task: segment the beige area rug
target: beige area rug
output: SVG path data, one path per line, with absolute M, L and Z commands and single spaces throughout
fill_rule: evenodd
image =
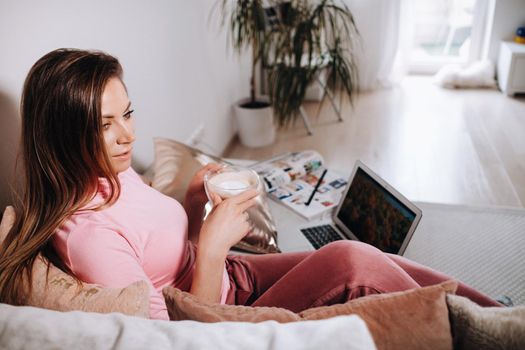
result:
M 505 295 L 511 298 L 515 305 L 525 305 L 525 208 L 478 207 L 424 203 L 415 203 L 423 212 L 423 217 L 403 256 L 443 272 L 464 282 L 496 299 Z

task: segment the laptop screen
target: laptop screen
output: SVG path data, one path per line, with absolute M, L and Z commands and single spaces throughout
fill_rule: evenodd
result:
M 387 253 L 397 254 L 401 247 L 416 217 L 415 213 L 359 167 L 352 181 L 338 213 L 337 217 L 360 241 L 368 243 Z

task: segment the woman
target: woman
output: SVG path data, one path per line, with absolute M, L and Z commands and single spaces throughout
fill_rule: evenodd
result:
M 133 112 L 122 77 L 122 69 L 117 59 L 104 53 L 66 49 L 59 49 L 45 55 L 32 67 L 25 82 L 21 104 L 23 157 L 25 168 L 25 191 L 17 222 L 0 249 L 0 301 L 15 304 L 23 304 L 27 296 L 19 293 L 24 274 L 31 278 L 31 265 L 39 252 L 58 267 L 83 281 L 113 287 L 123 287 L 138 280 L 146 280 L 150 286 L 150 318 L 169 319 L 161 292 L 163 286 L 171 285 L 190 292 L 206 302 L 283 307 L 296 311 L 315 306 L 337 303 L 368 294 L 397 291 L 440 282 L 448 277 L 399 257 L 385 254 L 374 248 L 357 242 L 339 242 L 328 245 L 313 253 L 275 254 L 260 256 L 228 256 L 228 250 L 250 230 L 245 211 L 255 203 L 256 191 L 249 191 L 228 199 L 214 198 L 214 209 L 201 226 L 204 206 L 207 200 L 203 184 L 203 174 L 210 169 L 216 169 L 218 165 L 208 165 L 195 174 L 188 189 L 183 205 L 145 185 L 130 165 L 134 139 L 134 121 Z M 461 284 L 459 291 L 482 305 L 497 305 L 497 303 Z

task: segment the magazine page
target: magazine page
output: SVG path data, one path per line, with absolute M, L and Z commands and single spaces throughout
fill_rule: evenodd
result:
M 273 199 L 279 202 L 293 210 L 300 215 L 308 219 L 311 219 L 324 213 L 330 210 L 338 205 L 342 194 L 347 184 L 347 180 L 328 169 L 313 198 L 308 206 L 306 204 L 314 190 L 322 174 L 324 169 L 319 168 L 277 188 L 270 190 L 268 194 Z
M 288 153 L 276 157 L 264 162 L 258 163 L 251 167 L 254 170 L 260 175 L 264 182 L 266 191 L 269 192 L 287 184 L 309 173 L 322 167 L 324 161 L 322 157 L 318 152 L 310 150 L 305 151 Z

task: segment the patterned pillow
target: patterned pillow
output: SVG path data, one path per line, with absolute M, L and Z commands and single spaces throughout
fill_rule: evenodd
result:
M 124 288 L 107 288 L 97 285 L 84 283 L 78 284 L 75 279 L 51 264 L 48 272 L 48 263 L 40 254 L 35 261 L 33 269 L 32 291 L 26 305 L 61 311 L 70 311 L 77 310 L 91 312 L 107 313 L 116 312 L 145 318 L 149 318 L 149 287 L 145 281 L 138 281 Z M 15 222 L 15 213 L 13 208 L 8 206 L 5 210 L 0 226 L 0 244 L 4 239 Z
M 370 331 L 378 349 L 452 349 L 452 338 L 447 306 L 445 298 L 447 293 L 455 293 L 457 286 L 457 281 L 447 281 L 442 284 L 400 292 L 367 296 L 349 301 L 342 304 L 312 308 L 296 313 L 282 308 L 272 307 L 256 307 L 214 304 L 210 305 L 200 302 L 197 298 L 190 294 L 171 287 L 165 287 L 163 291 L 165 297 L 169 315 L 171 320 L 191 320 L 205 322 L 223 322 L 227 321 L 258 322 L 273 320 L 283 323 L 306 320 L 318 320 L 343 315 L 356 314 L 364 320 Z

